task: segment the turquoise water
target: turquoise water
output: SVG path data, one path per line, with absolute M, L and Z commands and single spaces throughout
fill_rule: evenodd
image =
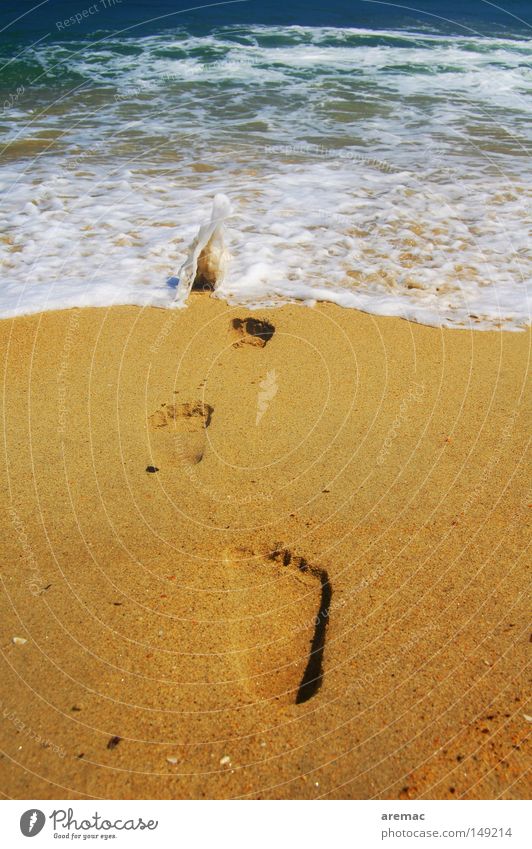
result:
M 172 293 L 164 283 L 178 268 L 199 225 L 207 218 L 214 193 L 228 194 L 233 210 L 227 237 L 233 259 L 221 294 L 230 301 L 272 306 L 287 300 L 332 300 L 343 305 L 435 324 L 514 329 L 528 322 L 528 223 L 530 191 L 529 147 L 530 43 L 518 11 L 484 18 L 473 3 L 466 18 L 416 16 L 361 4 L 332 4 L 326 26 L 322 10 L 307 4 L 298 24 L 224 21 L 253 14 L 254 4 L 194 13 L 192 21 L 136 22 L 143 3 L 101 8 L 87 20 L 58 28 L 74 6 L 55 3 L 51 17 L 25 20 L 6 32 L 0 46 L 0 110 L 2 217 L 0 314 L 7 315 L 49 307 L 122 302 L 171 304 Z M 274 6 L 267 12 L 270 18 L 298 12 Z M 150 5 L 150 14 L 167 14 L 168 4 Z

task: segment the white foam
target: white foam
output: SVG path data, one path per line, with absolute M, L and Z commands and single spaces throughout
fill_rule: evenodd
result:
M 189 253 L 179 271 L 178 278 L 179 284 L 175 299 L 176 305 L 184 306 L 187 298 L 199 275 L 206 284 L 220 289 L 225 278 L 231 254 L 225 249 L 224 234 L 225 224 L 231 213 L 231 204 L 226 195 L 217 194 L 213 201 L 210 221 L 206 224 L 201 225 L 189 249 Z
M 368 164 L 353 161 L 350 170 L 319 160 L 313 163 L 279 164 L 262 185 L 259 178 L 241 177 L 237 192 L 234 176 L 211 174 L 205 185 L 181 185 L 178 173 L 169 177 L 165 188 L 152 176 L 127 170 L 123 173 L 43 178 L 39 186 L 18 178 L 1 213 L 10 234 L 1 246 L 4 282 L 0 295 L 1 317 L 53 308 L 122 303 L 170 305 L 176 293 L 164 283 L 183 260 L 216 191 L 232 183 L 232 214 L 228 229 L 228 245 L 232 260 L 217 295 L 250 306 L 274 305 L 290 299 L 325 300 L 385 315 L 398 314 L 428 324 L 516 328 L 530 320 L 526 281 L 530 279 L 530 259 L 527 255 L 526 198 L 518 184 L 499 195 L 486 184 L 432 184 L 424 175 L 382 174 Z
M 157 36 L 134 40 L 139 55 L 85 45 L 79 53 L 50 45 L 34 48 L 44 70 L 53 75 L 55 64 L 102 84 L 92 113 L 79 93 L 63 102 L 63 110 L 36 109 L 29 90 L 9 115 L 10 126 L 1 125 L 12 161 L 2 167 L 0 317 L 55 308 L 126 303 L 172 307 L 176 292 L 166 281 L 186 260 L 189 246 L 203 224 L 209 227 L 208 211 L 217 192 L 229 196 L 233 213 L 226 224 L 231 260 L 216 295 L 251 306 L 274 306 L 290 300 L 328 301 L 378 314 L 398 315 L 429 324 L 461 327 L 518 329 L 530 321 L 531 260 L 527 252 L 530 182 L 523 155 L 529 136 L 523 98 L 528 71 L 523 60 L 527 42 L 382 33 L 382 43 L 368 44 L 366 31 L 267 27 L 246 35 L 243 45 L 223 30 L 203 39 L 177 33 L 174 40 Z M 63 133 L 58 148 L 30 159 L 27 150 L 51 130 Z M 275 47 L 264 43 L 282 33 L 292 42 Z

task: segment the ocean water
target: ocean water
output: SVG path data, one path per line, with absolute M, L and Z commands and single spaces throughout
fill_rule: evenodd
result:
M 217 295 L 234 304 L 269 307 L 296 300 L 310 304 L 324 300 L 376 314 L 394 315 L 437 326 L 516 330 L 530 322 L 530 85 L 532 77 L 528 2 L 507 2 L 504 9 L 488 3 L 418 2 L 416 11 L 376 2 L 274 3 L 237 2 L 184 12 L 178 2 L 50 2 L 32 11 L 32 3 L 4 3 L 0 17 L 0 191 L 0 313 L 2 317 L 64 307 L 129 303 L 175 306 L 175 276 L 199 227 L 209 221 L 214 194 L 227 194 L 233 209 L 224 233 L 231 261 Z

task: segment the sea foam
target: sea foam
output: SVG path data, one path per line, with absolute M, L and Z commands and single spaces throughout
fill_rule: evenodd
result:
M 3 200 L 0 210 L 2 279 L 0 317 L 49 309 L 126 303 L 175 307 L 176 291 L 167 281 L 182 267 L 177 305 L 197 273 L 189 249 L 201 228 L 212 238 L 210 208 L 217 193 L 228 196 L 232 214 L 224 215 L 225 245 L 213 245 L 224 262 L 214 295 L 250 307 L 271 307 L 295 300 L 310 304 L 325 300 L 377 314 L 398 316 L 433 325 L 515 330 L 530 322 L 529 177 L 526 154 L 531 128 L 527 121 L 528 43 L 518 39 L 438 36 L 418 33 L 301 27 L 238 27 L 196 37 L 186 32 L 135 38 L 110 37 L 99 43 L 43 44 L 27 50 L 10 65 L 10 72 L 32 68 L 32 83 L 0 119 L 4 156 L 0 177 Z

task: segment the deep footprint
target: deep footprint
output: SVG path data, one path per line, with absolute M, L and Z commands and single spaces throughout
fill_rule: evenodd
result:
M 244 319 L 236 318 L 231 321 L 231 331 L 237 340 L 233 343 L 235 348 L 247 344 L 257 347 L 264 347 L 271 339 L 275 333 L 275 329 L 274 325 L 266 321 L 250 317 Z
M 227 649 L 234 657 L 235 674 L 249 698 L 269 699 L 281 704 L 302 704 L 314 696 L 322 686 L 324 675 L 323 667 L 326 635 L 332 591 L 327 572 L 308 563 L 304 558 L 293 555 L 288 549 L 278 546 L 265 556 L 255 556 L 244 550 L 228 553 L 225 558 L 228 589 L 228 610 Z
M 214 411 L 213 407 L 205 403 L 197 401 L 192 403 L 174 404 L 162 404 L 160 409 L 148 417 L 149 426 L 153 434 L 150 440 L 154 459 L 162 457 L 167 460 L 178 460 L 184 464 L 194 465 L 200 462 L 204 456 L 206 438 L 205 431 L 209 425 Z

